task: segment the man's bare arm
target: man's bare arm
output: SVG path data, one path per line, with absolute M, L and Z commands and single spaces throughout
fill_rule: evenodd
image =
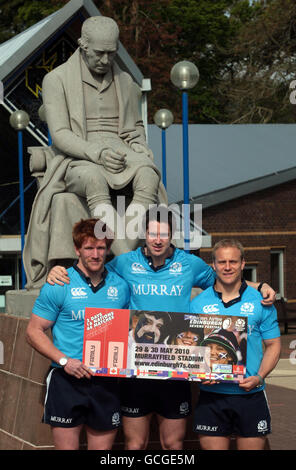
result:
M 26 336 L 28 343 L 37 351 L 44 356 L 56 363 L 59 363 L 59 360 L 66 355 L 55 346 L 46 332 L 53 324 L 53 322 L 45 319 L 34 314 L 33 313 L 27 327 Z M 68 374 L 79 378 L 85 377 L 90 378 L 93 372 L 80 361 L 76 359 L 68 358 L 68 361 L 64 369 Z
M 54 322 L 41 318 L 34 314 L 32 314 L 31 318 L 28 325 L 26 333 L 26 338 L 29 344 L 36 350 L 41 354 L 51 360 L 58 363 L 59 359 L 65 355 L 56 348 L 50 338 L 45 332 L 50 329 Z
M 258 373 L 264 380 L 275 367 L 278 362 L 280 356 L 281 346 L 281 341 L 280 337 L 272 339 L 264 340 L 265 350 L 260 367 Z M 239 386 L 247 392 L 258 386 L 260 382 L 260 379 L 258 375 L 250 376 L 244 379 L 240 382 Z

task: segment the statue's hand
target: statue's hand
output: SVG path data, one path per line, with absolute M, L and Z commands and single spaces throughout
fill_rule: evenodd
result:
M 126 165 L 126 154 L 119 151 L 115 151 L 111 149 L 106 149 L 102 151 L 101 155 L 100 160 L 106 170 L 112 173 L 119 173 L 121 172 L 125 169 Z

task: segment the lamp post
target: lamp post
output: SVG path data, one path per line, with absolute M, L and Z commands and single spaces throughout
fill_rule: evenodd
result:
M 47 122 L 46 120 L 45 107 L 43 103 L 38 110 L 38 114 L 41 121 L 46 122 Z M 47 125 L 48 139 L 48 144 L 49 146 L 53 143 L 52 142 L 51 136 Z
M 174 117 L 171 111 L 170 111 L 166 109 L 160 109 L 155 113 L 154 118 L 154 122 L 162 131 L 162 175 L 163 183 L 166 189 L 167 189 L 166 169 L 166 129 L 173 123 Z
M 24 198 L 24 187 L 23 164 L 23 137 L 22 133 L 24 129 L 28 126 L 30 119 L 29 115 L 24 111 L 18 110 L 11 114 L 9 122 L 14 129 L 18 131 L 18 156 L 19 178 L 20 207 L 20 217 L 21 239 L 21 255 L 22 277 L 22 290 L 25 286 L 26 278 L 23 262 L 23 253 L 25 238 L 25 221 Z
M 199 77 L 199 72 L 197 67 L 192 62 L 186 61 L 181 61 L 174 65 L 171 70 L 170 77 L 173 84 L 182 91 L 182 118 L 183 140 L 183 181 L 184 203 L 184 248 L 186 252 L 190 251 L 190 221 L 189 186 L 189 155 L 188 122 L 188 97 L 187 90 L 193 88 L 198 83 Z

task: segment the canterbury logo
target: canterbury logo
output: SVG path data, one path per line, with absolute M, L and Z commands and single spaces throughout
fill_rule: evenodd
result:
M 136 273 L 141 273 L 146 272 L 145 266 L 144 268 L 140 263 L 136 263 L 136 262 L 132 264 L 132 271 Z
M 76 288 L 71 288 L 71 292 L 72 296 L 77 297 L 82 297 L 87 295 L 86 291 L 85 293 L 85 288 L 83 287 L 78 287 Z
M 218 305 L 219 304 L 214 304 L 212 305 L 207 305 L 203 307 L 203 311 L 206 313 L 212 313 L 219 312 Z

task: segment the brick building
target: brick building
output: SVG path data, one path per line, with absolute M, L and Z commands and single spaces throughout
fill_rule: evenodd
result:
M 212 244 L 216 243 L 219 239 L 232 237 L 240 240 L 245 247 L 247 264 L 248 278 L 261 281 L 265 280 L 273 286 L 290 303 L 296 303 L 296 279 L 295 274 L 296 252 L 296 224 L 295 220 L 296 208 L 296 180 L 247 195 L 207 209 L 203 213 L 203 227 L 212 237 Z M 200 253 L 205 261 L 210 262 L 210 249 L 202 248 Z

